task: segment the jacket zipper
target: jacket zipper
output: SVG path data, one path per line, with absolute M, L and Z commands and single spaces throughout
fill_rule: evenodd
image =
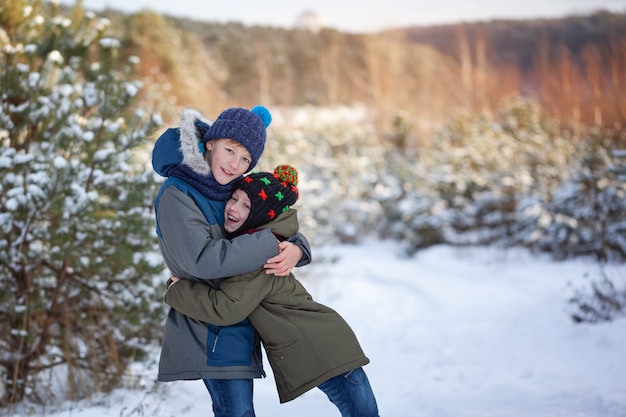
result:
M 216 349 L 216 346 L 218 341 L 220 328 L 218 327 L 216 332 L 216 336 L 212 347 L 212 351 L 210 352 L 214 353 Z

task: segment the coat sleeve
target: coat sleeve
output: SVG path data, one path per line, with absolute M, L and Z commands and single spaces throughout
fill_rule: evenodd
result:
M 168 267 L 173 274 L 181 278 L 204 280 L 228 277 L 246 273 L 261 268 L 268 259 L 278 254 L 278 241 L 269 230 L 263 230 L 253 234 L 241 236 L 231 241 L 222 238 L 219 225 L 210 225 L 201 211 L 192 199 L 175 187 L 169 187 L 160 198 L 157 214 L 162 236 L 159 241 L 164 258 Z
M 180 280 L 169 287 L 164 298 L 165 303 L 186 316 L 203 322 L 224 326 L 235 324 L 246 318 L 261 302 L 271 290 L 275 278 L 266 274 L 262 270 L 233 277 L 221 282 L 220 291 L 202 282 L 195 282 L 188 280 Z

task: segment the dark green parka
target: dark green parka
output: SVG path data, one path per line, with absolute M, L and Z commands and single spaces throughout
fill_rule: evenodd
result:
M 315 301 L 299 281 L 291 274 L 287 277 L 268 275 L 261 269 L 254 272 L 232 277 L 221 282 L 220 291 L 202 283 L 185 280 L 179 281 L 170 287 L 165 296 L 165 302 L 178 311 L 191 318 L 216 325 L 230 325 L 248 317 L 262 339 L 271 366 L 273 370 L 280 401 L 283 403 L 294 399 L 328 379 L 367 364 L 369 360 L 364 354 L 354 333 L 347 323 L 336 311 Z M 280 236 L 289 236 L 298 231 L 297 211 L 292 208 L 265 226 Z

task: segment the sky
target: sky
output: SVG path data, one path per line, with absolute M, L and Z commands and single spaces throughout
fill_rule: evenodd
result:
M 598 265 L 591 260 L 579 259 L 558 262 L 517 249 L 435 246 L 408 258 L 399 244 L 391 242 L 370 241 L 355 245 L 314 247 L 314 263 L 296 270 L 296 274 L 316 300 L 337 310 L 352 327 L 371 363 L 364 367 L 374 391 L 381 417 L 626 417 L 626 397 L 624 347 L 626 343 L 626 316 L 605 324 L 575 324 L 571 319 L 567 301 L 573 290 L 588 288 L 590 278 L 599 276 Z M 127 417 L 140 416 L 163 417 L 206 417 L 212 415 L 209 395 L 201 381 L 155 382 L 159 350 L 157 346 L 146 362 L 136 364 L 126 384 L 137 389 L 120 389 L 107 396 L 96 396 L 58 408 L 47 405 L 45 417 Z M 267 378 L 254 382 L 256 417 L 339 417 L 339 413 L 319 389 L 314 389 L 293 401 L 280 405 L 271 370 L 266 361 Z M 27 408 L 8 417 L 44 415 Z
M 85 7 L 96 11 L 108 7 L 128 12 L 133 12 L 146 8 L 162 13 L 202 20 L 224 22 L 235 21 L 250 25 L 263 25 L 290 28 L 305 11 L 315 12 L 321 19 L 324 26 L 348 32 L 374 32 L 385 28 L 489 20 L 497 18 L 519 19 L 561 17 L 572 14 L 585 14 L 600 9 L 618 12 L 626 12 L 626 0 L 485 0 L 481 1 L 455 0 L 372 0 L 368 1 L 306 0 L 233 0 L 227 1 L 171 0 L 82 0 Z M 75 0 L 61 0 L 62 3 L 73 4 Z

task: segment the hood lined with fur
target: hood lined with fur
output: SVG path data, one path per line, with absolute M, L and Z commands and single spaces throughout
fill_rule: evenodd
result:
M 207 119 L 198 111 L 191 109 L 186 109 L 181 112 L 180 135 L 180 150 L 183 156 L 182 164 L 186 165 L 199 174 L 207 176 L 210 172 L 210 167 L 203 154 L 204 147 L 203 140 L 206 130 L 211 126 L 213 122 Z

